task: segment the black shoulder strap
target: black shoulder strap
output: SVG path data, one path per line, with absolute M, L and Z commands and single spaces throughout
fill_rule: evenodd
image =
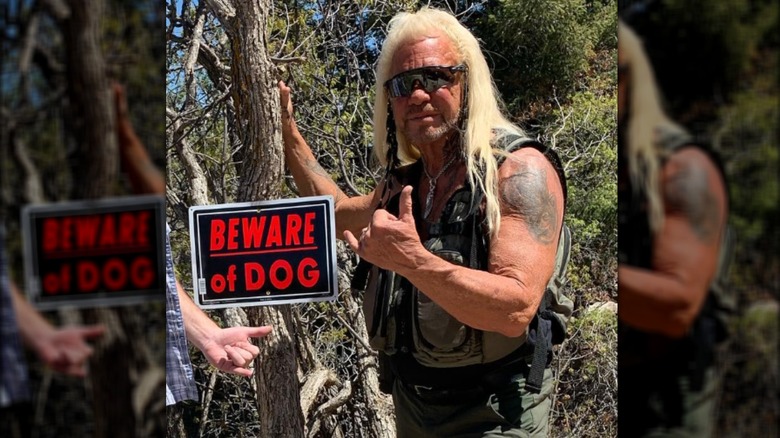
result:
M 356 267 L 351 281 L 350 286 L 354 293 L 365 290 L 368 280 L 368 276 L 373 265 L 364 259 L 361 258 L 358 263 Z
M 387 192 L 393 189 L 394 184 L 406 185 L 411 181 L 417 180 L 422 172 L 422 161 L 419 160 L 413 164 L 392 169 L 387 171 L 383 191 L 380 199 L 380 203 L 377 208 L 384 208 L 393 213 L 397 214 L 400 195 L 400 191 L 385 203 L 381 202 L 385 197 Z M 355 269 L 350 286 L 353 291 L 364 291 L 367 284 L 369 274 L 373 265 L 362 258 L 358 263 Z

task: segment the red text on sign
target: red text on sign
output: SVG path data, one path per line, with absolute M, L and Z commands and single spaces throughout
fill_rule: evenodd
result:
M 73 265 L 69 263 L 63 264 L 57 272 L 51 272 L 45 275 L 42 282 L 43 294 L 52 295 L 74 292 L 88 293 L 100 290 L 113 291 L 136 289 L 147 289 L 153 286 L 156 275 L 154 266 L 150 257 L 138 256 L 128 263 L 120 258 L 112 258 L 100 263 L 87 260 L 78 261 Z
M 289 247 L 303 245 L 310 245 L 314 243 L 314 221 L 316 217 L 316 212 L 307 212 L 302 215 L 295 213 L 288 213 L 283 223 L 281 215 L 269 215 L 223 219 L 212 219 L 210 225 L 210 236 L 209 251 L 240 251 L 254 249 Z
M 305 257 L 294 267 L 288 260 L 280 259 L 273 262 L 268 268 L 257 262 L 247 262 L 242 266 L 244 285 L 243 290 L 248 292 L 261 290 L 266 288 L 266 284 L 270 283 L 276 290 L 282 291 L 290 287 L 296 278 L 301 286 L 308 288 L 315 286 L 319 282 L 321 273 L 316 260 L 310 257 Z M 209 281 L 210 288 L 216 293 L 235 292 L 239 288 L 236 283 L 240 274 L 236 265 L 232 263 L 225 274 L 214 274 Z
M 42 241 L 42 249 L 44 253 L 67 253 L 93 249 L 124 247 L 147 247 L 149 243 L 149 231 L 151 215 L 151 211 L 137 211 L 96 215 L 92 215 L 65 217 L 51 217 L 43 220 Z

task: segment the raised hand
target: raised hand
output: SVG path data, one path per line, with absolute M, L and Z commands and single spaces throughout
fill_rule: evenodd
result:
M 401 273 L 405 269 L 414 269 L 420 262 L 419 255 L 426 253 L 420 241 L 415 225 L 412 209 L 412 186 L 405 186 L 400 194 L 399 213 L 397 217 L 382 209 L 376 210 L 368 226 L 363 229 L 360 238 L 356 238 L 348 229 L 344 233 L 345 240 L 358 255 L 379 267 Z
M 283 81 L 279 81 L 278 85 L 280 93 L 281 117 L 283 136 L 288 137 L 296 127 L 295 121 L 293 117 L 293 106 L 291 98 L 291 89 Z

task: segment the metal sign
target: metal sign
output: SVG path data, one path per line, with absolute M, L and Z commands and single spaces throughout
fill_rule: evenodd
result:
M 133 196 L 127 197 L 26 206 L 22 212 L 22 228 L 24 244 L 26 291 L 30 301 L 37 307 L 44 310 L 66 307 L 82 308 L 136 304 L 142 302 L 164 299 L 165 287 L 164 241 L 165 219 L 164 199 L 159 196 Z
M 318 196 L 293 199 L 190 207 L 190 236 L 192 248 L 192 264 L 196 304 L 205 309 L 254 306 L 335 300 L 338 294 L 335 242 L 335 220 L 332 196 Z

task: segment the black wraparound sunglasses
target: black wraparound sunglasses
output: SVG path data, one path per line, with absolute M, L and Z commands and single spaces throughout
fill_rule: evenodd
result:
M 456 75 L 467 71 L 467 67 L 463 63 L 455 66 L 428 66 L 410 70 L 401 73 L 386 81 L 384 85 L 390 97 L 407 97 L 411 95 L 418 83 L 427 93 L 431 93 L 442 87 L 451 85 L 454 83 Z

